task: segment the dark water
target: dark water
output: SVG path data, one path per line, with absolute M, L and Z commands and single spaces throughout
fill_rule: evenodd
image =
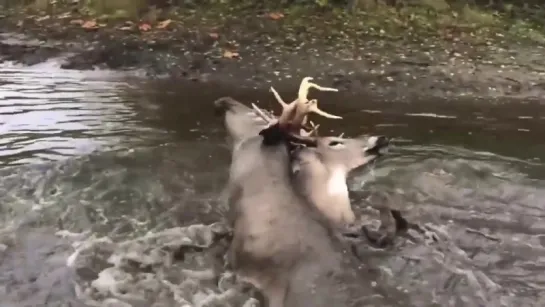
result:
M 155 232 L 177 226 L 219 221 L 224 209 L 218 199 L 226 178 L 228 159 L 221 120 L 213 116 L 212 100 L 224 95 L 276 109 L 272 96 L 264 89 L 252 91 L 177 81 L 144 81 L 109 72 L 76 72 L 60 70 L 47 63 L 29 68 L 5 67 L 0 69 L 0 205 L 2 227 L 0 231 L 0 297 L 6 297 L 4 306 L 62 306 L 55 301 L 77 296 L 71 280 L 78 280 L 82 288 L 89 287 L 101 271 L 109 266 L 103 258 L 75 271 L 65 269 L 66 258 L 78 247 L 69 244 L 90 233 L 110 238 L 107 249 L 125 249 L 115 242 L 146 238 L 151 230 Z M 402 241 L 393 249 L 379 252 L 381 257 L 370 257 L 370 264 L 383 270 L 384 279 L 377 281 L 407 291 L 420 306 L 544 306 L 545 297 L 545 143 L 541 141 L 545 130 L 545 106 L 537 102 L 456 100 L 391 102 L 343 93 L 318 95 L 322 108 L 344 117 L 343 121 L 323 123 L 322 131 L 352 135 L 360 133 L 380 133 L 395 138 L 396 149 L 372 170 L 357 172 L 350 181 L 356 210 L 370 220 L 377 219 L 376 207 L 387 206 L 399 208 L 412 220 L 433 227 L 443 240 L 435 246 Z M 129 286 L 130 282 L 118 276 L 116 282 L 124 285 L 122 293 L 143 291 Z M 183 306 L 171 294 L 163 306 Z M 133 306 L 153 306 L 137 303 L 139 299 L 123 297 Z M 63 238 L 55 234 L 60 228 L 72 232 Z M 294 88 L 280 92 L 285 97 L 294 95 Z M 203 266 L 204 262 L 195 260 L 194 266 Z M 399 302 L 399 306 L 408 306 L 408 302 Z

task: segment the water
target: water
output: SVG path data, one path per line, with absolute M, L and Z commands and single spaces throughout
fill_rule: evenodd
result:
M 4 66 L 0 71 L 0 222 L 0 295 L 4 306 L 62 306 L 59 302 L 85 296 L 87 306 L 124 306 L 120 300 L 135 306 L 183 306 L 184 302 L 210 307 L 216 301 L 240 307 L 247 297 L 220 293 L 229 288 L 229 276 L 223 276 L 219 283 L 208 276 L 215 257 L 202 252 L 223 229 L 219 226 L 210 227 L 194 225 L 199 223 L 208 224 L 221 220 L 225 209 L 219 200 L 226 177 L 229 160 L 221 120 L 213 116 L 211 102 L 224 94 L 247 102 L 258 101 L 269 108 L 275 107 L 272 96 L 265 89 L 251 91 L 177 81 L 145 81 L 107 71 L 85 72 L 59 70 L 54 62 L 26 68 Z M 545 163 L 545 143 L 539 141 L 545 126 L 544 107 L 538 102 L 469 100 L 390 102 L 336 93 L 319 95 L 322 108 L 344 117 L 341 122 L 327 121 L 320 131 L 353 135 L 362 132 L 381 133 L 395 138 L 396 149 L 371 171 L 358 171 L 350 181 L 354 206 L 363 217 L 372 222 L 378 218 L 377 208 L 385 206 L 401 209 L 411 221 L 429 225 L 441 238 L 440 243 L 428 245 L 400 238 L 394 248 L 381 251 L 369 251 L 369 264 L 383 271 L 383 277 L 377 283 L 406 290 L 419 306 L 543 306 L 545 299 L 545 222 Z M 283 96 L 294 95 L 294 91 L 280 91 Z

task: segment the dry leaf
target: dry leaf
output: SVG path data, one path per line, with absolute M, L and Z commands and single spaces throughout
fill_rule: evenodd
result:
M 98 26 L 96 22 L 97 21 L 91 20 L 89 21 L 84 22 L 81 26 L 83 29 L 90 30 L 98 29 Z
M 70 23 L 72 25 L 79 25 L 81 26 L 84 22 L 84 21 L 80 19 L 75 19 L 77 20 L 71 20 Z
M 217 40 L 219 38 L 219 34 L 217 33 L 209 33 L 209 37 L 215 40 Z
M 146 23 L 143 23 L 138 26 L 139 30 L 145 32 L 151 30 L 152 26 Z
M 223 54 L 223 57 L 226 58 L 231 58 L 229 59 L 235 58 L 239 58 L 239 54 L 238 52 L 234 52 L 227 50 L 225 50 Z
M 164 29 L 173 21 L 170 19 L 169 19 L 159 22 L 156 28 L 160 29 Z
M 72 13 L 70 12 L 66 12 L 62 14 L 57 17 L 57 18 L 62 19 L 70 18 L 72 15 Z
M 120 28 L 119 29 L 119 30 L 126 31 L 130 31 L 134 28 L 130 26 L 125 26 Z
M 268 17 L 273 20 L 276 20 L 284 18 L 284 14 L 279 12 L 272 12 L 268 14 Z
M 44 15 L 46 16 L 39 17 L 35 19 L 37 22 L 38 22 L 50 19 L 52 17 L 49 15 Z

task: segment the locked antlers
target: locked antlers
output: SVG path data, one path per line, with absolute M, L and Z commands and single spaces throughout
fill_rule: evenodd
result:
M 304 77 L 299 88 L 297 99 L 288 104 L 281 97 L 276 90 L 272 87 L 270 89 L 277 101 L 282 107 L 282 114 L 276 119 L 271 117 L 254 104 L 252 106 L 258 115 L 271 124 L 277 124 L 281 130 L 287 132 L 290 136 L 296 140 L 306 143 L 316 143 L 311 135 L 316 134 L 319 125 L 315 125 L 311 122 L 312 126 L 310 132 L 306 132 L 303 128 L 306 128 L 307 117 L 311 112 L 327 118 L 336 119 L 343 118 L 323 111 L 318 108 L 316 99 L 309 100 L 307 97 L 311 87 L 321 91 L 339 91 L 334 88 L 323 87 L 309 81 L 314 79 L 310 77 Z

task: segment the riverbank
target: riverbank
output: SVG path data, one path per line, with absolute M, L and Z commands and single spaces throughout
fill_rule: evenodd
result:
M 8 11 L 0 18 L 0 56 L 2 60 L 31 65 L 61 56 L 63 68 L 81 70 L 99 68 L 124 69 L 141 69 L 150 77 L 180 77 L 200 82 L 213 81 L 246 87 L 262 87 L 270 83 L 292 87 L 304 76 L 313 76 L 344 90 L 403 98 L 413 96 L 458 96 L 463 95 L 530 98 L 545 97 L 545 61 L 544 54 L 545 34 L 521 21 L 508 21 L 492 14 L 463 9 L 462 14 L 446 13 L 437 14 L 421 11 L 398 11 L 388 8 L 350 14 L 338 11 L 321 11 L 309 8 L 276 10 L 216 5 L 212 7 L 174 9 L 133 21 L 124 16 L 93 16 L 86 12 L 60 9 L 50 14 L 19 9 Z

